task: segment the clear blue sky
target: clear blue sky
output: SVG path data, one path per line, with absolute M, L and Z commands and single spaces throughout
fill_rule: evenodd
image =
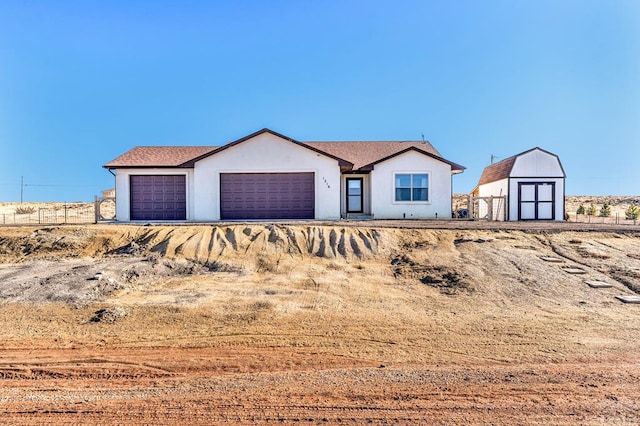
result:
M 324 1 L 23 1 L 3 0 L 0 4 L 0 201 L 20 200 L 20 177 L 25 176 L 24 201 L 88 201 L 113 184 L 113 177 L 101 166 L 136 145 L 220 145 L 266 127 L 299 140 L 419 140 L 422 132 L 447 159 L 468 167 L 464 174 L 454 177 L 454 192 L 471 192 L 492 154 L 501 159 L 537 146 L 560 155 L 567 175 L 568 195 L 640 195 L 640 0 L 590 0 Z

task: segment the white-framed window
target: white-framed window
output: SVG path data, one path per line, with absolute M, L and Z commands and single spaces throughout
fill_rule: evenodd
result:
M 426 173 L 396 173 L 394 176 L 394 181 L 395 195 L 394 200 L 397 202 L 429 202 L 429 175 Z

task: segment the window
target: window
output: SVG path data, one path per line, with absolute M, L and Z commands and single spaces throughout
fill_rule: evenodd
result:
M 395 201 L 422 202 L 428 201 L 428 174 L 395 174 Z

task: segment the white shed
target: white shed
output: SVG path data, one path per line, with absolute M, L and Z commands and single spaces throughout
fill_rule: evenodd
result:
M 566 175 L 557 155 L 537 147 L 487 166 L 483 171 L 475 195 L 482 197 L 497 196 L 507 196 L 507 202 L 506 219 L 511 221 L 526 220 L 550 220 L 563 221 L 565 216 L 565 181 Z

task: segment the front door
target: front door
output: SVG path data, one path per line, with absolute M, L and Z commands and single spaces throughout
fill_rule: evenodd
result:
M 363 178 L 347 178 L 346 181 L 347 192 L 346 190 L 347 213 L 363 213 Z
M 519 183 L 519 204 L 518 208 L 519 220 L 555 220 L 555 182 L 532 182 L 522 183 Z

